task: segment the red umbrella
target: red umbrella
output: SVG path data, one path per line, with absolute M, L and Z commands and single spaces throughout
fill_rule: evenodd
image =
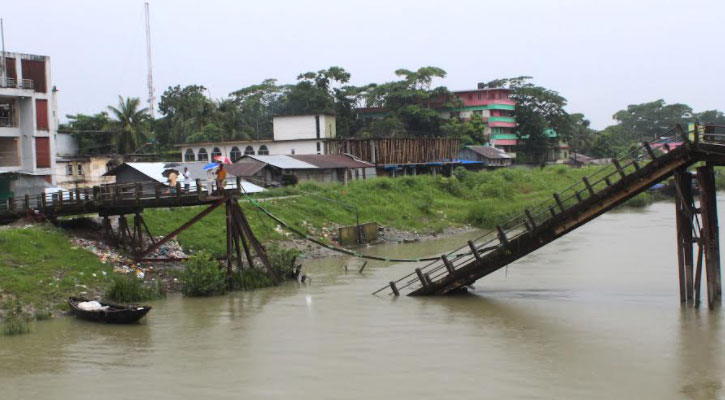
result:
M 231 164 L 231 162 L 229 158 L 224 156 L 218 155 L 220 156 L 215 156 L 214 159 L 216 161 L 222 162 L 224 164 Z

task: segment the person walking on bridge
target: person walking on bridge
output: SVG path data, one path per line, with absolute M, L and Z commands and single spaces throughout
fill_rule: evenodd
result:
M 224 192 L 225 183 L 226 175 L 227 174 L 222 162 L 218 162 L 218 169 L 216 173 L 216 177 L 217 187 L 219 194 L 223 194 Z

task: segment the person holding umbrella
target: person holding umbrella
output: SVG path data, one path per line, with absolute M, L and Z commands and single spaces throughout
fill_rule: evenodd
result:
M 217 187 L 220 194 L 224 193 L 225 182 L 226 176 L 226 171 L 224 168 L 223 164 L 220 160 L 218 163 L 218 168 L 216 174 Z

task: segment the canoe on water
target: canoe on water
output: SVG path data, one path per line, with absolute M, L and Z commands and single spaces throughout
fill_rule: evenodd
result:
M 84 298 L 69 297 L 68 303 L 74 314 L 78 317 L 89 321 L 121 324 L 137 322 L 149 312 L 152 307 L 146 306 L 131 305 L 127 306 L 98 302 L 92 302 Z

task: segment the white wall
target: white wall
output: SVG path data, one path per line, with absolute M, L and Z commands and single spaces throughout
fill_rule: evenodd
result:
M 59 133 L 55 135 L 56 141 L 56 153 L 61 156 L 65 155 L 68 156 L 73 155 L 77 155 L 79 150 L 78 146 L 78 142 L 71 134 L 63 133 Z
M 317 145 L 318 141 L 312 140 L 298 140 L 294 141 L 272 142 L 265 141 L 255 142 L 248 141 L 236 143 L 230 143 L 215 145 L 202 144 L 196 145 L 188 145 L 181 147 L 182 162 L 187 150 L 190 149 L 194 152 L 195 157 L 194 161 L 199 161 L 198 154 L 200 149 L 204 148 L 209 156 L 211 162 L 211 153 L 215 147 L 219 148 L 223 156 L 231 158 L 231 154 L 233 147 L 237 147 L 243 156 L 247 146 L 251 146 L 254 151 L 254 155 L 259 155 L 259 150 L 262 145 L 266 146 L 270 155 L 291 155 L 294 148 L 294 154 L 318 154 L 317 149 Z M 324 154 L 324 140 L 320 140 L 320 154 Z
M 305 115 L 303 116 L 278 116 L 273 118 L 273 136 L 275 141 L 285 140 L 308 139 L 313 139 L 317 137 L 316 124 L 315 115 Z

